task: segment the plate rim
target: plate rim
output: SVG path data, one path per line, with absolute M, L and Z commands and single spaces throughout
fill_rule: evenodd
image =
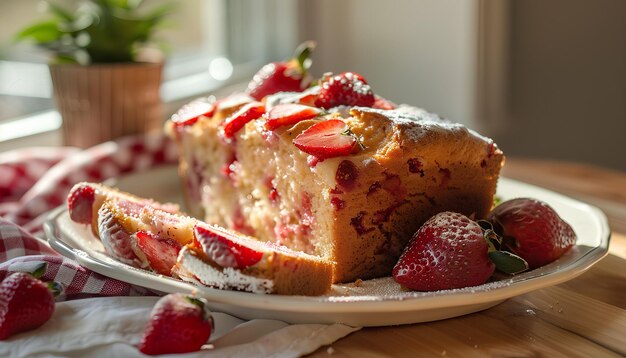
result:
M 497 281 L 500 286 L 492 289 L 486 288 L 490 283 L 468 288 L 420 293 L 408 291 L 404 294 L 391 296 L 356 296 L 368 298 L 361 300 L 354 300 L 354 295 L 345 300 L 340 296 L 313 296 L 264 295 L 245 292 L 215 289 L 208 287 L 199 287 L 187 282 L 155 274 L 146 270 L 136 269 L 119 262 L 113 265 L 94 257 L 84 250 L 72 247 L 63 240 L 57 221 L 67 210 L 63 205 L 53 210 L 48 216 L 44 224 L 44 229 L 50 245 L 59 253 L 98 273 L 137 285 L 160 291 L 169 291 L 173 288 L 188 293 L 197 292 L 214 303 L 231 305 L 243 308 L 260 309 L 270 311 L 278 311 L 273 308 L 268 308 L 268 302 L 280 306 L 280 312 L 291 312 L 354 313 L 372 311 L 389 313 L 476 305 L 476 304 L 500 301 L 539 289 L 559 284 L 579 276 L 607 255 L 611 232 L 606 215 L 597 207 L 545 188 L 501 176 L 502 181 L 524 186 L 554 196 L 567 203 L 578 206 L 583 205 L 592 215 L 600 227 L 598 244 L 569 264 L 565 270 L 557 270 L 544 274 L 538 274 L 501 286 L 512 278 Z

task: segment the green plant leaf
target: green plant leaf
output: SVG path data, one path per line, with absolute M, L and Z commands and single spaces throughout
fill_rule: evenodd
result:
M 23 30 L 16 35 L 16 40 L 32 40 L 39 46 L 54 54 L 58 63 L 77 62 L 82 64 L 99 63 L 134 62 L 137 51 L 153 42 L 158 27 L 163 24 L 165 17 L 173 12 L 177 6 L 173 3 L 168 3 L 155 7 L 151 7 L 149 11 L 142 12 L 139 8 L 143 0 L 90 0 L 79 3 L 72 11 L 52 3 L 48 3 L 48 11 L 54 16 L 53 20 L 39 22 Z
M 69 11 L 51 2 L 46 1 L 46 3 L 50 11 L 51 12 L 56 16 L 61 19 L 62 19 L 67 22 L 73 22 L 75 18 L 75 16 Z
M 51 20 L 37 23 L 20 31 L 16 36 L 16 40 L 20 41 L 29 40 L 34 40 L 36 44 L 43 44 L 59 40 L 62 34 L 59 30 L 57 21 Z
M 56 55 L 54 60 L 53 63 L 56 64 L 77 64 L 78 62 L 76 58 L 70 55 L 61 54 L 57 54 L 59 55 Z

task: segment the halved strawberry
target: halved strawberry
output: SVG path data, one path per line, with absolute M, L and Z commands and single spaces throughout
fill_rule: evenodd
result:
M 171 121 L 178 127 L 183 127 L 193 125 L 202 116 L 208 117 L 212 117 L 214 114 L 217 106 L 217 102 L 211 103 L 205 100 L 197 100 L 183 106 L 176 113 L 171 116 Z
M 281 104 L 274 107 L 266 114 L 267 120 L 265 127 L 269 130 L 274 130 L 279 127 L 286 125 L 291 125 L 301 121 L 313 118 L 322 113 L 320 109 L 313 107 L 297 104 Z
M 279 92 L 300 92 L 308 87 L 312 79 L 308 73 L 311 63 L 309 56 L 316 46 L 315 42 L 307 41 L 300 45 L 295 52 L 294 58 L 286 62 L 276 62 L 270 63 L 262 67 L 254 76 L 248 85 L 246 92 L 252 97 L 258 100 L 262 100 L 265 96 Z
M 255 250 L 250 246 L 261 245 L 260 243 L 246 237 L 242 235 L 238 235 L 234 232 L 228 231 L 215 226 L 197 226 L 194 229 L 194 233 L 195 239 L 207 256 L 214 262 L 223 267 L 231 267 L 239 269 L 244 269 L 255 264 L 260 261 L 263 256 L 263 252 L 259 250 Z
M 93 208 L 92 206 L 94 202 L 96 193 L 93 187 L 86 185 L 81 185 L 73 188 L 68 196 L 67 201 L 68 208 L 70 217 L 73 221 L 84 224 L 91 224 L 93 219 Z
M 156 272 L 163 275 L 169 276 L 171 275 L 171 271 L 176 262 L 181 246 L 178 242 L 168 238 L 159 238 L 152 234 L 145 231 L 139 231 L 136 233 L 137 245 L 146 257 L 152 269 Z
M 293 141 L 294 145 L 304 152 L 321 159 L 346 155 L 351 153 L 357 144 L 357 139 L 355 135 L 351 133 L 346 123 L 338 119 L 332 119 L 317 123 L 307 129 L 298 135 Z
M 133 248 L 133 244 L 131 240 L 132 233 L 123 226 L 121 220 L 116 214 L 117 208 L 111 202 L 105 202 L 98 212 L 98 227 L 97 232 L 106 253 L 110 256 L 120 261 L 133 266 L 141 265 L 142 261 L 137 256 Z M 137 210 L 129 209 L 134 211 L 135 213 L 139 213 L 141 209 Z
M 255 101 L 247 104 L 237 111 L 234 114 L 227 118 L 223 125 L 223 133 L 226 138 L 231 138 L 247 123 L 262 116 L 265 112 L 265 106 L 263 103 Z

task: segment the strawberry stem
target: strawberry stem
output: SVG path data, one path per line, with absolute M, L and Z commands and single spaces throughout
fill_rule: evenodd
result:
M 295 51 L 294 57 L 297 61 L 299 66 L 304 74 L 306 73 L 311 66 L 312 62 L 310 58 L 311 53 L 315 49 L 316 45 L 316 41 L 305 41 L 298 46 Z
M 212 332 L 214 329 L 214 323 L 213 318 L 211 314 L 211 312 L 208 307 L 208 302 L 203 298 L 198 298 L 190 296 L 185 296 L 185 299 L 189 302 L 197 306 L 202 310 L 203 314 L 203 320 L 210 320 L 212 329 Z
M 361 150 L 365 150 L 366 148 L 363 144 L 358 136 L 351 131 L 349 127 L 346 130 L 341 133 L 341 135 L 346 135 L 354 137 L 355 140 L 357 145 L 358 145 Z
M 63 291 L 64 289 L 62 285 L 59 282 L 53 281 L 45 283 L 47 284 L 48 288 L 52 293 L 54 297 L 56 297 L 60 295 Z

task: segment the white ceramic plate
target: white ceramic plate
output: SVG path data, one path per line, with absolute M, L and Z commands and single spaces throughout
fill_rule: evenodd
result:
M 343 323 L 354 326 L 378 326 L 425 322 L 458 316 L 486 309 L 512 297 L 569 280 L 581 274 L 607 254 L 610 232 L 605 215 L 597 208 L 547 190 L 501 177 L 497 192 L 504 200 L 516 197 L 533 197 L 548 202 L 567 221 L 571 224 L 578 236 L 577 245 L 557 261 L 538 269 L 471 288 L 423 293 L 404 291 L 390 277 L 365 281 L 358 288 L 353 283 L 334 285 L 330 295 L 316 297 L 266 295 L 220 290 L 197 286 L 126 265 L 110 258 L 106 255 L 100 242 L 86 226 L 72 223 L 65 208 L 59 208 L 52 213 L 45 227 L 49 242 L 55 250 L 94 271 L 110 277 L 164 292 L 196 292 L 210 300 L 212 309 L 228 313 L 245 319 L 262 318 L 277 319 L 292 323 Z M 175 169 L 168 167 L 142 174 L 125 177 L 114 184 L 124 190 L 163 201 L 180 201 L 180 191 Z

